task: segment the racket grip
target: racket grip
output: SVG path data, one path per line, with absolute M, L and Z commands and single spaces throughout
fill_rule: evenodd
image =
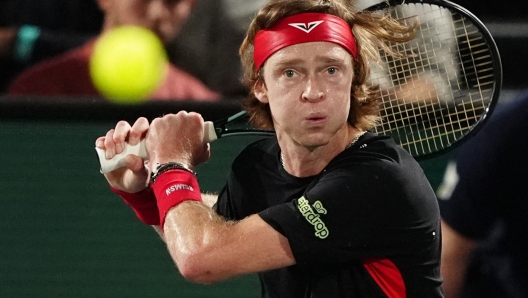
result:
M 141 140 L 138 144 L 132 146 L 127 144 L 124 151 L 116 155 L 111 159 L 106 159 L 105 154 L 105 150 L 96 147 L 95 149 L 99 160 L 101 173 L 105 174 L 117 169 L 125 166 L 125 159 L 127 155 L 132 154 L 136 155 L 144 159 L 148 159 L 145 147 L 145 141 Z M 204 139 L 207 143 L 211 143 L 217 139 L 217 135 L 214 127 L 213 122 L 208 121 L 204 123 Z

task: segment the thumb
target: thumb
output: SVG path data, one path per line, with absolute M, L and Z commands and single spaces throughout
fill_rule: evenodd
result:
M 142 174 L 143 172 L 147 173 L 147 169 L 145 167 L 144 161 L 141 157 L 131 154 L 130 154 L 125 157 L 125 163 L 126 167 L 132 171 L 137 174 Z
M 141 157 L 135 155 L 129 154 L 125 159 L 125 163 L 127 168 L 132 172 L 130 177 L 134 177 L 132 179 L 137 181 L 141 181 L 144 183 L 142 184 L 146 183 L 148 175 L 148 170 L 145 166 L 145 162 L 144 161 Z
M 122 184 L 128 192 L 134 193 L 140 191 L 146 187 L 148 178 L 148 171 L 144 163 L 143 159 L 135 155 L 129 154 L 125 159 L 125 164 L 128 169 L 122 177 Z

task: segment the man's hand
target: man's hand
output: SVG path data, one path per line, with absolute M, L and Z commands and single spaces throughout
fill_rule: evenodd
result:
M 128 122 L 122 121 L 118 122 L 115 128 L 108 131 L 106 135 L 96 140 L 96 147 L 105 150 L 107 160 L 124 151 L 126 144 L 135 145 L 139 143 L 141 139 L 145 137 L 149 128 L 149 124 L 147 118 L 139 118 L 131 127 Z M 129 154 L 125 160 L 127 166 L 105 174 L 105 177 L 111 186 L 116 189 L 129 193 L 136 193 L 146 188 L 148 179 L 148 170 L 145 165 L 145 161 L 140 157 Z
M 162 164 L 168 162 L 179 162 L 187 165 L 193 167 L 207 160 L 210 155 L 209 144 L 204 139 L 204 121 L 201 115 L 197 113 L 182 111 L 176 114 L 170 114 L 152 121 L 146 137 L 145 147 L 150 160 L 150 164 L 151 170 L 155 169 L 157 163 Z

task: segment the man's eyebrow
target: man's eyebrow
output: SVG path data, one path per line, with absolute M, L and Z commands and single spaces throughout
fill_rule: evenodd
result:
M 280 61 L 276 64 L 278 68 L 281 68 L 296 65 L 303 63 L 303 59 L 295 58 L 291 59 L 287 59 L 283 60 Z
M 316 60 L 322 61 L 323 63 L 330 64 L 340 64 L 344 62 L 345 60 L 341 57 L 337 57 L 326 55 L 318 55 L 320 56 L 316 56 Z M 301 64 L 305 61 L 304 60 L 299 58 L 294 58 L 290 59 L 287 59 L 277 62 L 277 67 L 281 68 L 296 65 Z
M 321 61 L 325 63 L 344 63 L 345 60 L 343 56 L 323 55 L 325 56 L 316 56 L 316 59 Z

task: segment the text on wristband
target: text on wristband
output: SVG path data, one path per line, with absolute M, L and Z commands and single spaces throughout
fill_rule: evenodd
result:
M 181 190 L 194 191 L 193 187 L 189 185 L 185 184 L 176 184 L 169 187 L 165 190 L 165 192 L 167 196 L 171 194 L 173 192 Z

